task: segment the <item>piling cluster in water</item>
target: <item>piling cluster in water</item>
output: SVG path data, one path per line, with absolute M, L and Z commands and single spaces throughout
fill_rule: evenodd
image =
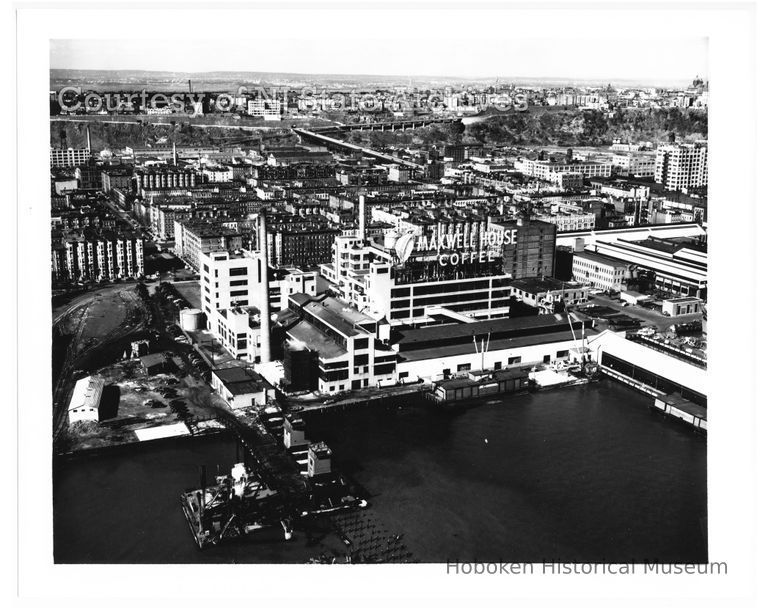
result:
M 348 562 L 355 563 L 408 563 L 415 562 L 413 555 L 408 549 L 402 539 L 402 534 L 390 534 L 371 512 L 345 512 L 333 516 L 331 520 L 337 532 L 348 548 Z

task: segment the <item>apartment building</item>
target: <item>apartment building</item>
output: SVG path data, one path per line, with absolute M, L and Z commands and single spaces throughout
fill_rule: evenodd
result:
M 54 235 L 52 251 L 52 278 L 57 281 L 98 281 L 141 277 L 144 273 L 144 244 L 140 236 L 130 232 L 117 232 L 110 230 L 101 230 L 94 227 L 87 227 L 80 231 L 71 231 Z
M 654 181 L 664 186 L 667 190 L 676 191 L 708 185 L 708 148 L 706 143 L 696 143 L 694 144 L 672 144 L 661 146 L 657 151 L 655 163 Z
M 187 221 L 181 221 L 177 219 L 174 222 L 174 247 L 176 255 L 198 271 L 200 267 L 200 255 L 222 250 L 237 250 L 243 248 L 242 236 L 239 232 L 214 223 Z

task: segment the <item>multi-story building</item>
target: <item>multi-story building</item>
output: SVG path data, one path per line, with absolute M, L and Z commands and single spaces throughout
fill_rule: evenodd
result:
M 276 269 L 270 268 L 270 279 L 269 288 L 270 310 L 275 311 L 286 309 L 289 305 L 288 298 L 294 294 L 302 293 L 314 297 L 317 293 L 317 288 L 319 272 L 315 270 L 309 271 L 291 267 L 285 267 Z
M 50 148 L 50 168 L 72 167 L 86 163 L 91 160 L 92 156 L 90 148 L 79 149 L 69 148 L 65 149 L 55 148 Z
M 619 291 L 625 288 L 629 277 L 627 264 L 619 260 L 591 252 L 583 251 L 573 253 L 573 281 L 587 284 L 594 288 L 606 291 Z
M 333 156 L 330 152 L 316 151 L 311 151 L 297 148 L 286 150 L 276 150 L 270 151 L 267 155 L 267 164 L 270 166 L 276 166 L 296 164 L 308 164 L 327 165 L 333 161 Z
M 302 179 L 317 179 L 330 178 L 336 176 L 336 169 L 333 165 L 311 164 L 294 164 L 290 165 L 262 165 L 253 167 L 253 178 L 256 186 L 261 181 L 289 180 Z
M 321 272 L 342 300 L 377 319 L 383 317 L 395 324 L 426 324 L 445 316 L 466 320 L 491 318 L 507 315 L 509 310 L 509 275 L 504 272 L 500 246 L 489 245 L 488 239 L 496 239 L 496 235 L 483 230 L 479 232 L 418 234 L 390 232 L 380 241 L 360 237 L 359 232 L 350 231 L 338 237 L 334 243 L 332 263 L 321 265 Z
M 202 169 L 202 174 L 205 181 L 214 183 L 229 182 L 233 181 L 234 177 L 234 171 L 232 167 L 222 166 L 208 166 Z
M 392 381 L 396 379 L 397 355 L 388 345 L 390 338 L 390 325 L 383 319 L 377 320 L 338 299 L 324 295 L 312 298 L 304 294 L 296 294 L 289 297 L 289 309 L 280 313 L 281 322 L 287 335 L 290 349 L 306 349 L 316 353 L 318 388 L 320 392 L 333 394 L 341 391 L 354 390 L 377 385 L 381 381 Z
M 582 188 L 584 176 L 578 172 L 556 172 L 553 176 L 556 185 L 564 190 L 578 190 Z
M 78 189 L 78 181 L 75 176 L 67 172 L 57 172 L 52 178 L 53 190 L 56 195 L 64 195 Z
M 645 201 L 649 199 L 650 195 L 650 188 L 647 183 L 635 182 L 622 179 L 607 180 L 599 179 L 593 179 L 591 185 L 597 194 L 609 197 L 613 199 L 639 201 Z
M 102 185 L 102 167 L 92 160 L 88 162 L 78 165 L 75 169 L 75 176 L 78 182 L 78 188 L 88 190 L 101 189 Z
M 282 102 L 278 99 L 268 99 L 262 97 L 248 101 L 247 108 L 247 113 L 251 116 L 264 118 L 265 120 L 274 121 L 278 121 L 281 119 L 282 107 Z
M 650 153 L 632 152 L 634 153 L 614 154 L 612 158 L 612 165 L 618 174 L 622 176 L 639 178 L 646 177 L 651 177 L 655 176 L 656 162 L 655 154 Z
M 200 256 L 200 273 L 201 305 L 206 317 L 207 328 L 234 357 L 258 362 L 260 355 L 260 312 L 262 307 L 269 304 L 260 302 L 258 286 L 261 281 L 267 278 L 263 274 L 258 256 L 255 252 L 243 251 L 236 253 L 220 249 L 215 251 L 202 252 Z
M 193 169 L 170 166 L 162 166 L 135 170 L 133 178 L 135 185 L 135 191 L 140 192 L 146 189 L 159 189 L 184 188 L 196 186 L 198 182 L 198 177 L 196 173 Z
M 442 156 L 447 161 L 451 161 L 455 163 L 459 163 L 469 159 L 471 156 L 481 154 L 482 150 L 482 146 L 471 146 L 458 144 L 460 145 L 445 145 L 442 150 Z
M 558 305 L 568 307 L 587 302 L 589 286 L 581 283 L 561 281 L 548 277 L 543 278 L 528 278 L 511 281 L 511 291 L 512 297 L 529 306 L 539 309 L 540 314 L 554 314 Z
M 131 277 L 138 278 L 144 274 L 144 260 L 143 241 L 139 236 L 129 232 L 117 232 L 110 230 L 101 230 L 87 226 L 84 230 L 54 235 L 52 251 L 52 271 L 54 280 L 67 282 L 112 280 Z
M 400 183 L 405 183 L 411 180 L 413 176 L 413 171 L 411 168 L 396 164 L 393 164 L 388 167 L 388 177 L 389 181 Z
M 321 264 L 331 262 L 334 239 L 340 234 L 340 230 L 326 226 L 317 226 L 310 222 L 289 222 L 270 226 L 268 236 L 269 264 L 276 267 L 293 266 L 304 269 L 315 268 Z
M 553 182 L 556 180 L 555 175 L 558 173 L 580 173 L 584 178 L 601 177 L 609 177 L 611 174 L 611 164 L 593 161 L 579 161 L 561 162 L 542 160 L 537 160 L 524 158 L 516 163 L 516 168 L 524 174 L 537 179 Z
M 158 205 L 150 207 L 150 216 L 152 228 L 155 235 L 159 238 L 165 240 L 171 240 L 175 238 L 175 223 L 187 221 L 192 217 L 192 212 L 188 205 Z
M 268 282 L 268 302 L 266 306 L 269 312 L 275 312 L 288 307 L 290 296 L 300 293 L 315 296 L 317 287 L 317 272 L 307 272 L 296 269 L 266 269 L 266 276 L 262 272 L 258 252 L 249 250 L 231 251 L 220 250 L 202 254 L 200 271 L 201 305 L 206 317 L 207 328 L 233 357 L 256 363 L 260 362 L 262 310 L 259 287 L 263 278 Z
M 629 241 L 621 239 L 612 242 L 596 240 L 592 247 L 598 254 L 609 257 L 620 264 L 633 266 L 653 272 L 655 287 L 684 296 L 693 296 L 706 299 L 708 275 L 708 260 L 706 250 L 701 246 L 695 246 L 687 242 L 682 242 L 672 239 L 649 238 L 641 241 Z
M 200 256 L 214 251 L 226 250 L 231 251 L 241 249 L 243 245 L 242 236 L 239 232 L 214 223 L 209 223 L 201 221 L 184 221 L 174 220 L 174 247 L 176 255 L 195 269 L 200 269 Z
M 109 193 L 116 189 L 130 190 L 131 186 L 133 170 L 132 167 L 114 167 L 101 170 L 101 181 L 102 189 L 105 193 Z
M 557 206 L 553 206 L 553 211 L 535 214 L 535 219 L 556 225 L 557 232 L 565 232 L 579 230 L 589 230 L 594 228 L 596 223 L 596 218 L 594 213 L 580 210 L 561 209 Z
M 509 242 L 503 245 L 503 271 L 513 279 L 533 277 L 547 277 L 554 275 L 555 248 L 557 228 L 555 224 L 538 220 L 527 220 L 519 220 L 496 221 L 489 224 L 489 230 L 493 230 L 503 233 L 507 230 L 513 237 Z
M 102 209 L 96 209 L 88 207 L 64 209 L 57 212 L 52 211 L 51 220 L 51 228 L 62 229 L 83 229 L 89 226 L 104 228 L 117 228 L 118 221 L 114 215 L 107 213 Z
M 656 154 L 655 165 L 654 181 L 664 186 L 667 190 L 674 191 L 705 186 L 708 182 L 708 148 L 706 143 L 696 143 L 694 144 L 670 144 L 659 147 Z

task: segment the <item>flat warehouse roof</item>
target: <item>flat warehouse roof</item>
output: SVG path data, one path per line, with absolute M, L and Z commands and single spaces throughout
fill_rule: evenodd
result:
M 481 337 L 489 333 L 508 332 L 518 330 L 528 330 L 538 328 L 553 328 L 563 323 L 567 323 L 567 318 L 563 315 L 552 314 L 554 315 L 535 315 L 513 318 L 495 319 L 471 323 L 442 325 L 419 328 L 392 328 L 392 342 L 401 345 L 405 345 L 454 337 L 458 339 L 474 336 Z
M 626 266 L 626 262 L 622 260 L 587 251 L 575 252 L 573 256 L 575 261 L 576 258 L 580 258 L 611 266 Z
M 491 337 L 490 345 L 486 346 L 488 354 L 502 350 L 535 345 L 569 341 L 573 343 L 573 334 L 569 331 L 565 331 L 495 340 Z M 399 354 L 399 360 L 406 362 L 427 360 L 455 356 L 476 354 L 476 350 L 473 343 L 450 345 L 407 351 Z M 585 329 L 585 338 L 596 336 L 596 332 L 590 329 Z M 581 339 L 578 332 L 577 341 Z M 478 341 L 478 350 L 480 345 Z
M 707 370 L 666 353 L 649 347 L 635 341 L 631 341 L 616 333 L 606 330 L 593 339 L 590 343 L 590 348 L 599 344 L 602 353 L 611 355 L 696 392 L 707 395 Z
M 251 369 L 240 367 L 233 367 L 215 370 L 211 373 L 217 376 L 228 390 L 234 395 L 245 395 L 254 393 L 258 393 L 264 390 L 267 384 L 261 376 Z
M 316 351 L 321 358 L 328 359 L 336 358 L 346 354 L 346 350 L 331 340 L 315 327 L 305 320 L 302 320 L 287 331 L 288 336 L 306 345 L 308 349 Z

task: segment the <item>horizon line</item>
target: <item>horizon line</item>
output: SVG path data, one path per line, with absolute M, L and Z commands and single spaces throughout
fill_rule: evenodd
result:
M 692 77 L 648 77 L 644 76 L 632 77 L 623 76 L 609 77 L 557 76 L 550 75 L 536 76 L 481 75 L 469 76 L 427 74 L 365 73 L 325 72 L 303 72 L 264 70 L 234 70 L 230 69 L 198 71 L 163 69 L 129 68 L 90 68 L 50 67 L 49 76 L 55 71 L 124 73 L 139 72 L 162 74 L 207 75 L 218 74 L 253 74 L 278 75 L 304 77 L 327 77 L 392 78 L 411 79 L 416 78 L 470 80 L 514 80 L 523 81 L 527 79 L 538 80 L 553 80 L 595 82 L 604 81 L 610 85 L 612 81 L 619 82 L 631 82 L 649 84 L 654 80 L 666 83 L 692 81 L 696 78 L 702 78 L 706 83 L 709 77 L 697 74 Z

